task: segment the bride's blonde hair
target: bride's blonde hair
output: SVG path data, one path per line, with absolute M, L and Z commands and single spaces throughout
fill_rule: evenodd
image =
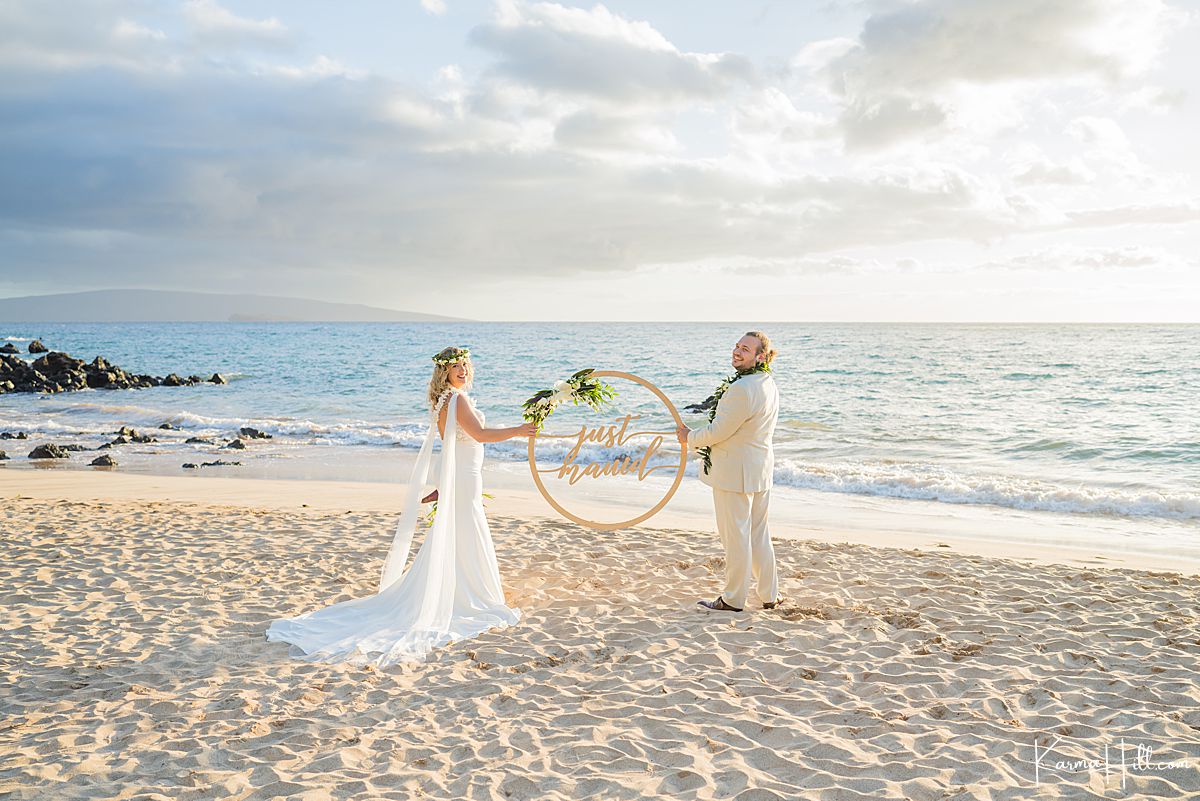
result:
M 473 383 L 474 371 L 468 350 L 458 347 L 452 346 L 443 349 L 434 357 L 435 361 L 432 375 L 429 383 L 428 398 L 431 409 L 435 406 L 443 393 L 452 386 L 449 381 L 448 374 L 451 364 L 461 361 L 465 362 L 467 369 L 466 373 L 465 386 L 469 386 Z

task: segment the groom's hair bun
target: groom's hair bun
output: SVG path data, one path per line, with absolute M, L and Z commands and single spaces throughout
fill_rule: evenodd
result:
M 778 353 L 777 349 L 772 346 L 770 338 L 764 332 L 755 330 L 749 331 L 744 335 L 756 337 L 760 342 L 760 346 L 759 353 L 762 361 L 769 365 L 771 364 Z

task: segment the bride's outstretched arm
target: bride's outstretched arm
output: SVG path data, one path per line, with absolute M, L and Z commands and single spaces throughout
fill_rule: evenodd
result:
M 536 426 L 532 423 L 525 423 L 517 426 L 500 428 L 486 428 L 482 426 L 481 422 L 469 402 L 464 397 L 460 396 L 456 398 L 457 405 L 457 422 L 467 435 L 479 442 L 486 443 L 498 442 L 518 437 L 528 437 L 536 434 Z

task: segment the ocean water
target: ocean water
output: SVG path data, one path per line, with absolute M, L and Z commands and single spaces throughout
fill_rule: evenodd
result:
M 777 438 L 776 485 L 827 493 L 1005 508 L 1075 516 L 1081 521 L 1105 517 L 1200 530 L 1200 325 L 1074 325 L 820 324 L 763 324 L 781 352 L 773 371 L 783 399 Z M 101 444 L 122 424 L 148 430 L 167 420 L 181 431 L 152 431 L 162 442 L 117 450 L 123 468 L 180 474 L 182 463 L 224 458 L 253 462 L 259 475 L 297 476 L 285 466 L 305 463 L 304 477 L 344 477 L 346 462 L 377 463 L 395 448 L 417 449 L 426 431 L 425 397 L 433 353 L 450 344 L 470 346 L 478 374 L 472 393 L 492 426 L 517 424 L 520 404 L 530 394 L 583 367 L 633 372 L 654 382 L 680 407 L 704 399 L 728 373 L 731 345 L 750 325 L 675 323 L 519 323 L 407 324 L 376 323 L 0 324 L 0 338 L 24 350 L 31 338 L 89 361 L 98 354 L 134 373 L 224 374 L 230 384 L 40 395 L 0 395 L 0 431 L 27 431 L 29 442 L 0 441 L 12 458 L 3 469 L 30 468 L 25 452 L 41 441 Z M 182 443 L 190 435 L 231 436 L 245 424 L 273 434 L 275 439 L 238 453 Z M 487 446 L 489 458 L 516 463 L 527 458 L 523 439 Z M 612 448 L 589 451 L 589 458 L 611 458 L 626 451 Z M 364 480 L 396 480 L 394 473 L 364 470 Z M 546 442 L 541 454 L 559 456 L 565 445 Z

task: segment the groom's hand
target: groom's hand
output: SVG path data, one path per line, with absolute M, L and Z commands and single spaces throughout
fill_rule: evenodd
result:
M 686 447 L 688 442 L 688 437 L 691 429 L 685 425 L 679 425 L 677 428 L 677 436 L 681 445 Z

